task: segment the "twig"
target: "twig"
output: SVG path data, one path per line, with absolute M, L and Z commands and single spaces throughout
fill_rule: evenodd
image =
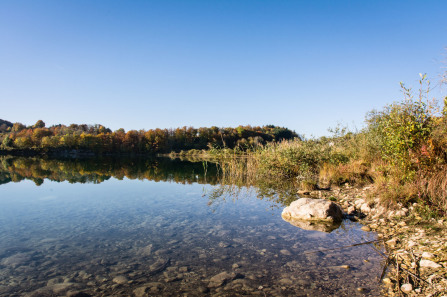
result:
M 398 258 L 397 254 L 394 259 L 395 259 L 396 267 L 396 275 L 397 287 L 399 294 L 400 296 L 402 292 L 401 291 L 400 284 L 399 269 L 399 262 L 397 258 Z
M 375 240 L 359 243 L 354 244 L 340 247 L 328 249 L 324 249 L 315 251 L 311 251 L 303 252 L 303 254 L 310 254 L 314 253 L 330 251 L 343 249 L 346 248 L 358 246 L 375 243 L 380 241 L 380 239 L 376 240 Z
M 378 282 L 380 283 L 385 275 L 387 269 L 390 263 L 390 257 L 386 257 L 388 258 L 386 259 L 382 273 Z

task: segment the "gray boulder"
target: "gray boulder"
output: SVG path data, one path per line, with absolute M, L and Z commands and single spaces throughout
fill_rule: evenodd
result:
M 282 218 L 289 222 L 292 219 L 296 220 L 311 221 L 341 222 L 343 218 L 343 213 L 341 207 L 333 202 L 328 200 L 323 199 L 301 198 L 291 203 L 288 207 L 284 208 L 282 214 Z

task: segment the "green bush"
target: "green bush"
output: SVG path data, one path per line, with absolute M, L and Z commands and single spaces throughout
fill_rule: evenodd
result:
M 421 87 L 419 98 L 415 100 L 410 89 L 401 84 L 402 89 L 405 95 L 405 100 L 401 102 L 397 102 L 387 106 L 381 111 L 373 111 L 367 116 L 368 132 L 371 139 L 375 139 L 376 153 L 380 154 L 379 157 L 388 162 L 390 166 L 388 169 L 397 169 L 402 175 L 402 180 L 411 180 L 415 177 L 415 173 L 425 161 L 426 152 L 433 126 L 433 116 L 436 109 L 436 104 L 427 101 L 424 95 L 428 94 L 429 88 L 423 89 L 426 79 L 426 75 L 421 75 L 420 83 Z

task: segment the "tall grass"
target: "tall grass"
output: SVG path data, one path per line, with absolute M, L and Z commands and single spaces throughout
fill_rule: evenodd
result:
M 274 181 L 279 184 L 286 180 L 295 182 L 300 187 L 308 189 L 323 188 L 349 183 L 357 185 L 374 184 L 376 190 L 375 194 L 382 199 L 383 203 L 391 207 L 417 202 L 437 213 L 443 215 L 447 214 L 447 99 L 442 113 L 437 112 L 439 109 L 435 101 L 428 99 L 429 87 L 426 77 L 421 75 L 419 95 L 414 97 L 411 90 L 402 85 L 404 100 L 388 105 L 379 111 L 372 111 L 367 116 L 366 127 L 360 131 L 351 132 L 344 128 L 334 128 L 332 137 L 323 137 L 316 139 L 298 139 L 266 144 L 250 152 L 242 162 L 239 154 L 222 151 L 213 154 L 227 157 L 220 161 L 223 176 L 241 182 L 256 184 L 259 179 Z

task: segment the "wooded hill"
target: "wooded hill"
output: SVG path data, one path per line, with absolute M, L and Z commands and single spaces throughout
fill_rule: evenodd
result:
M 56 125 L 46 128 L 44 122 L 40 120 L 34 125 L 28 127 L 20 123 L 16 123 L 0 120 L 0 141 L 3 154 L 29 150 L 40 152 L 59 150 L 80 150 L 98 154 L 152 154 L 176 152 L 193 149 L 200 150 L 212 148 L 226 148 L 246 150 L 271 142 L 289 139 L 299 138 L 298 134 L 286 128 L 269 125 L 260 127 L 244 126 L 220 128 L 214 126 L 209 128 L 200 128 L 186 127 L 171 129 L 129 130 L 119 129 L 114 131 L 101 125 L 72 124 L 68 126 L 62 125 Z

